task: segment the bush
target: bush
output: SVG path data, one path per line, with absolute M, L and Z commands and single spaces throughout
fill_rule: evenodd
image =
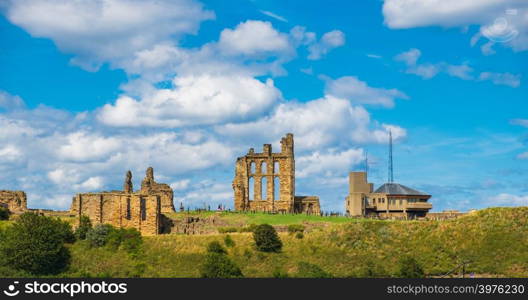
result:
M 91 247 L 100 247 L 105 246 L 108 240 L 108 236 L 113 229 L 113 226 L 112 226 L 108 224 L 101 224 L 97 225 L 87 232 L 86 237 L 86 239 Z
M 239 230 L 235 227 L 219 227 L 218 230 L 219 233 L 231 233 L 236 232 Z
M 82 215 L 79 221 L 79 225 L 76 230 L 75 233 L 76 238 L 80 240 L 85 240 L 86 238 L 87 233 L 92 229 L 92 225 L 90 220 L 88 216 Z
M 224 244 L 225 242 L 226 247 L 233 247 L 235 246 L 235 242 L 234 241 L 231 237 L 230 235 L 226 235 L 224 239 Z
M 10 212 L 7 208 L 0 206 L 0 220 L 8 220 L 10 216 L 11 213 Z
M 303 233 L 305 229 L 305 226 L 301 224 L 290 224 L 292 225 L 288 225 L 287 229 L 290 234 L 297 233 Z
M 202 266 L 200 272 L 202 278 L 237 278 L 244 277 L 239 267 L 230 260 L 227 255 L 223 254 L 215 253 L 208 253 L 206 256 L 205 262 Z
M 304 234 L 301 232 L 297 232 L 295 235 L 296 238 L 299 239 L 303 239 L 304 238 Z
M 305 262 L 299 262 L 296 277 L 299 278 L 332 278 L 333 276 L 329 273 L 328 273 L 318 266 L 317 265 Z
M 15 270 L 24 271 L 36 275 L 56 274 L 62 271 L 68 266 L 70 258 L 70 254 L 68 250 L 64 245 L 65 242 L 71 242 L 73 238 L 73 233 L 70 225 L 57 218 L 42 216 L 32 213 L 24 213 L 10 226 L 5 229 L 0 236 L 0 257 L 2 257 L 1 265 Z
M 227 252 L 225 248 L 217 241 L 213 241 L 209 243 L 207 247 L 207 251 L 208 253 L 227 254 Z
M 256 227 L 253 233 L 256 249 L 263 252 L 279 252 L 282 248 L 282 243 L 275 229 L 271 225 L 267 224 L 261 224 Z
M 134 228 L 116 228 L 108 224 L 100 224 L 89 230 L 86 235 L 86 239 L 89 243 L 91 247 L 101 247 L 106 245 L 109 248 L 115 250 L 122 249 L 131 254 L 137 254 L 143 242 L 140 232 Z
M 107 246 L 112 249 L 116 250 L 120 248 L 124 250 L 130 254 L 137 254 L 143 242 L 142 237 L 139 231 L 134 228 L 112 228 L 108 234 L 107 241 Z
M 400 265 L 399 276 L 403 278 L 421 278 L 425 277 L 425 275 L 423 270 L 420 264 L 412 257 L 405 257 L 400 261 Z

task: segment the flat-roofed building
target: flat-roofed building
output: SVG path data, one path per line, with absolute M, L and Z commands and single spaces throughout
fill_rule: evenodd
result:
M 349 175 L 349 194 L 346 198 L 346 213 L 350 216 L 378 216 L 384 218 L 400 218 L 411 219 L 424 217 L 431 208 L 432 210 L 432 204 L 427 201 L 432 197 L 430 195 L 397 183 L 386 183 L 375 190 L 373 184 L 368 182 L 367 176 L 367 172 L 351 172 Z

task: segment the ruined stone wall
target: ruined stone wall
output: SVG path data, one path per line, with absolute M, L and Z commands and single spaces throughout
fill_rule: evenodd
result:
M 162 223 L 163 212 L 174 212 L 172 189 L 168 185 L 155 182 L 152 168 L 148 168 L 145 177 L 142 182 L 142 188 L 137 192 L 133 192 L 132 179 L 132 173 L 128 170 L 123 187 L 123 191 L 103 192 L 78 194 L 73 198 L 70 210 L 70 214 L 80 217 L 84 215 L 89 217 L 93 224 L 110 224 L 117 227 L 130 228 L 135 228 L 145 235 L 153 235 L 161 233 L 163 225 Z
M 273 211 L 294 212 L 295 178 L 294 143 L 292 134 L 288 134 L 281 139 L 281 152 L 277 153 L 272 153 L 272 146 L 269 144 L 264 144 L 262 153 L 256 153 L 252 147 L 246 155 L 238 158 L 235 167 L 235 177 L 233 182 L 235 210 L 240 211 Z M 253 182 L 253 193 L 250 194 L 250 182 Z M 277 200 L 275 194 L 275 189 L 278 189 L 278 195 Z M 264 179 L 266 183 L 263 184 Z
M 27 198 L 25 192 L 21 191 L 0 190 L 0 206 L 8 208 L 11 213 L 19 214 L 27 211 Z
M 74 197 L 70 213 L 74 214 L 80 218 L 82 215 L 89 217 L 93 225 L 102 224 L 109 224 L 121 228 L 135 228 L 144 235 L 155 235 L 160 233 L 161 222 L 160 221 L 160 197 L 156 195 L 144 195 L 137 193 L 123 193 L 104 192 L 100 193 L 90 193 L 78 194 Z
M 147 195 L 151 195 L 155 194 L 160 196 L 161 202 L 161 212 L 166 213 L 175 212 L 173 201 L 173 192 L 172 188 L 168 185 L 163 183 L 157 183 L 154 179 L 154 172 L 152 167 L 149 167 L 146 172 L 146 176 L 142 181 L 140 193 Z
M 321 211 L 320 207 L 319 198 L 316 196 L 295 196 L 295 213 L 300 213 L 314 215 L 320 215 Z

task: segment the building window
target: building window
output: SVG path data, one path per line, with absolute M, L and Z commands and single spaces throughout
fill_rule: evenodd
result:
M 140 210 L 141 220 L 146 220 L 146 200 L 143 198 L 141 198 L 140 203 Z
M 130 198 L 127 198 L 126 205 L 126 219 L 130 220 L 131 218 L 131 207 Z
M 376 199 L 374 198 L 373 200 L 373 204 L 376 204 Z

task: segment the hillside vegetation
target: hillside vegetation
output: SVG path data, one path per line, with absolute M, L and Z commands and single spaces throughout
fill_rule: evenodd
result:
M 515 208 L 489 208 L 457 219 L 442 221 L 387 221 L 333 217 L 322 218 L 299 215 L 282 216 L 277 215 L 222 213 L 224 219 L 233 221 L 231 225 L 268 223 L 274 225 L 303 224 L 319 223 L 325 226 L 314 226 L 302 235 L 284 232 L 279 233 L 283 246 L 280 253 L 266 253 L 255 250 L 253 237 L 251 232 L 202 235 L 184 235 L 174 234 L 145 237 L 139 251 L 130 253 L 122 249 L 117 250 L 105 247 L 91 248 L 86 241 L 78 241 L 68 246 L 71 252 L 71 262 L 69 268 L 58 276 L 71 277 L 200 277 L 199 270 L 205 259 L 207 245 L 213 241 L 219 241 L 227 250 L 227 256 L 239 267 L 245 277 L 311 277 L 307 269 L 317 269 L 331 277 L 394 277 L 400 274 L 402 261 L 411 258 L 419 264 L 426 276 L 441 276 L 456 269 L 462 263 L 466 262 L 466 272 L 474 272 L 477 276 L 528 277 L 528 207 Z M 212 212 L 203 212 L 204 217 Z

